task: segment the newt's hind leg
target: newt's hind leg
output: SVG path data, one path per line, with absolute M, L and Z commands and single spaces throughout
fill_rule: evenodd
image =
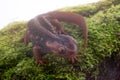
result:
M 54 26 L 53 26 L 47 17 L 44 16 L 42 17 L 44 21 L 49 27 L 52 32 L 52 33 L 56 33 Z
M 53 33 L 62 34 L 66 34 L 63 27 L 60 22 L 56 19 L 53 19 L 49 18 L 49 16 L 46 17 L 44 16 L 42 17 L 46 24 L 48 24 L 50 28 Z M 56 29 L 55 30 L 55 28 L 56 28 Z
M 29 36 L 30 36 L 29 31 L 30 30 L 26 30 L 24 35 L 21 39 L 20 41 L 27 45 L 30 41 Z
M 39 54 L 41 54 L 40 51 L 40 47 L 38 46 L 34 46 L 33 49 L 34 58 L 35 58 L 37 64 L 42 64 L 42 65 L 46 63 L 48 61 L 46 59 L 42 58 L 43 57 Z
M 56 19 L 52 19 L 54 20 L 51 20 L 52 25 L 56 27 L 56 32 L 59 34 L 66 34 L 66 33 L 63 27 L 60 22 Z

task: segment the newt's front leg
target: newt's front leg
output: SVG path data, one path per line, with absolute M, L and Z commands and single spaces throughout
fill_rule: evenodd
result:
M 42 65 L 46 63 L 47 60 L 42 58 L 40 55 L 40 47 L 38 46 L 34 46 L 33 49 L 33 53 L 37 64 L 42 64 Z

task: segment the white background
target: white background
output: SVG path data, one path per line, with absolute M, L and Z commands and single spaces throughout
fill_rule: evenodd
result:
M 24 20 L 28 20 L 39 14 L 54 10 L 61 8 L 72 6 L 76 6 L 78 5 L 90 3 L 100 1 L 98 0 L 0 0 L 0 29 L 1 29 L 7 25 L 7 24 L 11 22 Z

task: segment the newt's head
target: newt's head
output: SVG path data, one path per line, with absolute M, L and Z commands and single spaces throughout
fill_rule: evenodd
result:
M 59 41 L 50 41 L 46 42 L 46 46 L 54 53 L 62 57 L 67 58 L 69 58 L 67 59 L 73 63 L 76 61 L 77 61 L 77 44 L 74 38 L 68 35 L 59 35 L 60 39 Z

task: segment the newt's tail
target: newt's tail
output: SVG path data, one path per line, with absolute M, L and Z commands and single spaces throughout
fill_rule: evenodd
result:
M 82 28 L 84 37 L 84 46 L 83 44 L 84 48 L 84 51 L 83 52 L 85 53 L 87 45 L 87 41 L 88 33 L 86 24 L 84 19 L 81 15 L 69 12 L 64 12 L 55 11 L 47 13 L 48 14 L 52 17 L 58 19 L 60 21 L 66 22 L 69 23 L 73 23 L 78 25 Z

